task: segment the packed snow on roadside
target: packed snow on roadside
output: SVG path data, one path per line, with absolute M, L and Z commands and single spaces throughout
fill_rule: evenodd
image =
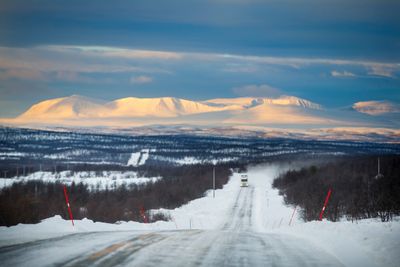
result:
M 259 166 L 251 168 L 249 172 L 249 182 L 252 182 L 255 187 L 255 209 L 253 212 L 253 222 L 256 231 L 278 234 L 295 236 L 301 239 L 305 239 L 313 243 L 319 247 L 333 255 L 346 266 L 361 266 L 365 267 L 374 266 L 398 266 L 400 259 L 400 217 L 395 218 L 392 222 L 382 222 L 378 219 L 371 219 L 361 220 L 353 223 L 345 220 L 339 222 L 321 221 L 303 222 L 299 215 L 299 210 L 283 204 L 283 196 L 278 195 L 278 190 L 272 188 L 272 181 L 278 174 L 292 167 L 285 165 L 276 166 L 268 165 L 266 166 Z M 293 214 L 293 221 L 290 220 Z
M 156 214 L 160 212 L 165 214 L 171 216 L 172 221 L 159 221 L 147 224 L 136 222 L 121 222 L 114 224 L 95 222 L 89 219 L 75 220 L 75 226 L 68 220 L 64 220 L 58 215 L 44 220 L 37 224 L 20 224 L 10 227 L 0 227 L 0 247 L 38 240 L 57 237 L 70 234 L 89 232 L 118 231 L 146 231 L 169 230 L 202 229 L 215 229 L 224 223 L 225 219 L 228 215 L 229 208 L 233 205 L 234 198 L 229 197 L 236 194 L 240 188 L 239 183 L 238 174 L 234 174 L 224 188 L 215 191 L 215 199 L 211 191 L 206 192 L 205 197 L 194 200 L 183 206 L 172 210 L 162 209 L 150 211 Z
M 254 231 L 284 235 L 290 235 L 313 243 L 334 256 L 346 266 L 397 266 L 400 261 L 400 217 L 390 222 L 383 223 L 376 219 L 362 220 L 355 223 L 344 221 L 339 222 L 317 221 L 303 223 L 297 210 L 289 227 L 289 222 L 295 208 L 284 205 L 283 198 L 271 185 L 274 178 L 280 173 L 292 167 L 288 166 L 265 165 L 248 168 L 249 185 L 254 187 L 254 194 L 252 216 L 252 226 Z M 228 183 L 221 190 L 216 190 L 214 199 L 212 191 L 208 191 L 203 198 L 196 199 L 181 207 L 173 210 L 159 209 L 151 212 L 161 212 L 170 216 L 172 220 L 168 222 L 160 221 L 149 224 L 134 222 L 122 222 L 118 224 L 109 224 L 96 222 L 86 219 L 75 221 L 75 227 L 68 221 L 57 216 L 43 220 L 40 224 L 30 225 L 21 224 L 11 227 L 0 227 L 0 246 L 3 246 L 75 233 L 102 231 L 146 231 L 194 229 L 219 229 L 230 217 L 230 211 L 240 190 L 247 190 L 240 187 L 240 174 L 233 174 Z
M 400 259 L 400 217 L 396 217 L 392 222 L 386 222 L 382 223 L 379 219 L 368 219 L 352 223 L 351 221 L 333 222 L 325 221 L 314 221 L 295 225 L 291 227 L 286 226 L 273 230 L 273 233 L 293 235 L 300 238 L 306 239 L 311 242 L 334 255 L 346 266 L 398 266 Z
M 124 185 L 128 186 L 132 184 L 140 184 L 153 183 L 161 179 L 161 177 L 139 177 L 137 173 L 131 171 L 127 172 L 111 171 L 93 172 L 95 171 L 87 171 L 77 172 L 63 171 L 55 174 L 51 172 L 36 172 L 26 176 L 21 176 L 5 179 L 0 179 L 0 188 L 8 187 L 15 183 L 21 183 L 31 181 L 58 182 L 69 185 L 73 182 L 76 184 L 82 183 L 89 186 L 89 190 L 97 190 L 114 189 Z

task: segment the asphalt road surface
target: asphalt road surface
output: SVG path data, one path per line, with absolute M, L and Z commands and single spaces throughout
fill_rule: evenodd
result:
M 0 266 L 6 266 L 163 266 L 319 266 L 343 266 L 338 260 L 326 252 L 304 240 L 290 236 L 255 232 L 252 222 L 252 215 L 254 208 L 254 186 L 240 189 L 233 206 L 230 210 L 229 220 L 218 230 L 189 230 L 142 232 L 144 231 L 78 233 L 62 237 L 32 242 L 0 248 Z

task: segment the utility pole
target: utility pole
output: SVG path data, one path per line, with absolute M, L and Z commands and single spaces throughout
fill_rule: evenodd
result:
M 42 172 L 42 164 L 40 164 L 40 172 Z
M 215 165 L 213 168 L 213 198 L 215 198 Z
M 380 173 L 380 159 L 378 156 L 378 176 Z
M 368 212 L 368 216 L 371 217 L 371 211 L 374 207 L 375 203 L 374 199 L 374 195 L 372 191 L 371 193 L 371 182 L 372 184 L 374 179 L 377 180 L 383 178 L 384 176 L 380 171 L 380 157 L 378 157 L 377 161 L 377 174 L 374 178 L 370 177 L 367 178 L 367 200 Z
M 380 168 L 380 159 L 378 156 L 378 164 L 377 169 L 378 167 L 378 172 L 376 176 L 375 175 L 375 179 L 379 179 L 384 177 L 382 173 L 381 175 Z

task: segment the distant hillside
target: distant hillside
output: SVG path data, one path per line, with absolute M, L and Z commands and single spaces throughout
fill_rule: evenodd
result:
M 376 134 L 380 137 L 388 134 L 389 140 L 400 133 L 400 116 L 399 107 L 392 103 L 385 101 L 377 101 L 357 102 L 351 108 L 341 109 L 330 109 L 308 100 L 292 96 L 282 96 L 275 98 L 249 97 L 231 98 L 222 98 L 199 101 L 189 100 L 171 97 L 147 98 L 127 97 L 108 102 L 77 95 L 67 97 L 45 100 L 32 106 L 16 118 L 10 119 L 0 119 L 0 124 L 11 126 L 21 126 L 31 128 L 51 128 L 62 127 L 106 129 L 119 129 L 124 131 L 133 127 L 150 127 L 159 133 L 159 126 L 171 127 L 176 131 L 178 126 L 197 127 L 203 131 L 208 128 L 239 128 L 243 131 L 253 131 L 256 126 L 258 132 L 263 132 L 267 136 L 277 132 L 284 137 L 290 137 L 295 132 L 295 138 L 304 136 L 313 137 L 317 132 L 320 139 L 326 136 L 335 138 L 335 134 L 339 135 L 340 140 L 344 134 L 368 135 L 368 139 Z M 167 128 L 163 129 L 168 132 Z

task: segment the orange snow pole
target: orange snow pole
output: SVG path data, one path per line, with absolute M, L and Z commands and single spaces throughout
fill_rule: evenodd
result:
M 66 206 L 67 205 L 70 218 L 71 221 L 73 226 L 74 226 L 74 222 L 72 213 L 70 205 L 68 196 L 67 191 L 67 189 L 65 185 L 64 186 L 64 194 L 66 202 Z
M 330 188 L 329 190 L 325 200 L 324 204 L 319 216 L 319 220 L 321 221 L 325 210 L 329 199 L 331 195 L 332 190 Z

